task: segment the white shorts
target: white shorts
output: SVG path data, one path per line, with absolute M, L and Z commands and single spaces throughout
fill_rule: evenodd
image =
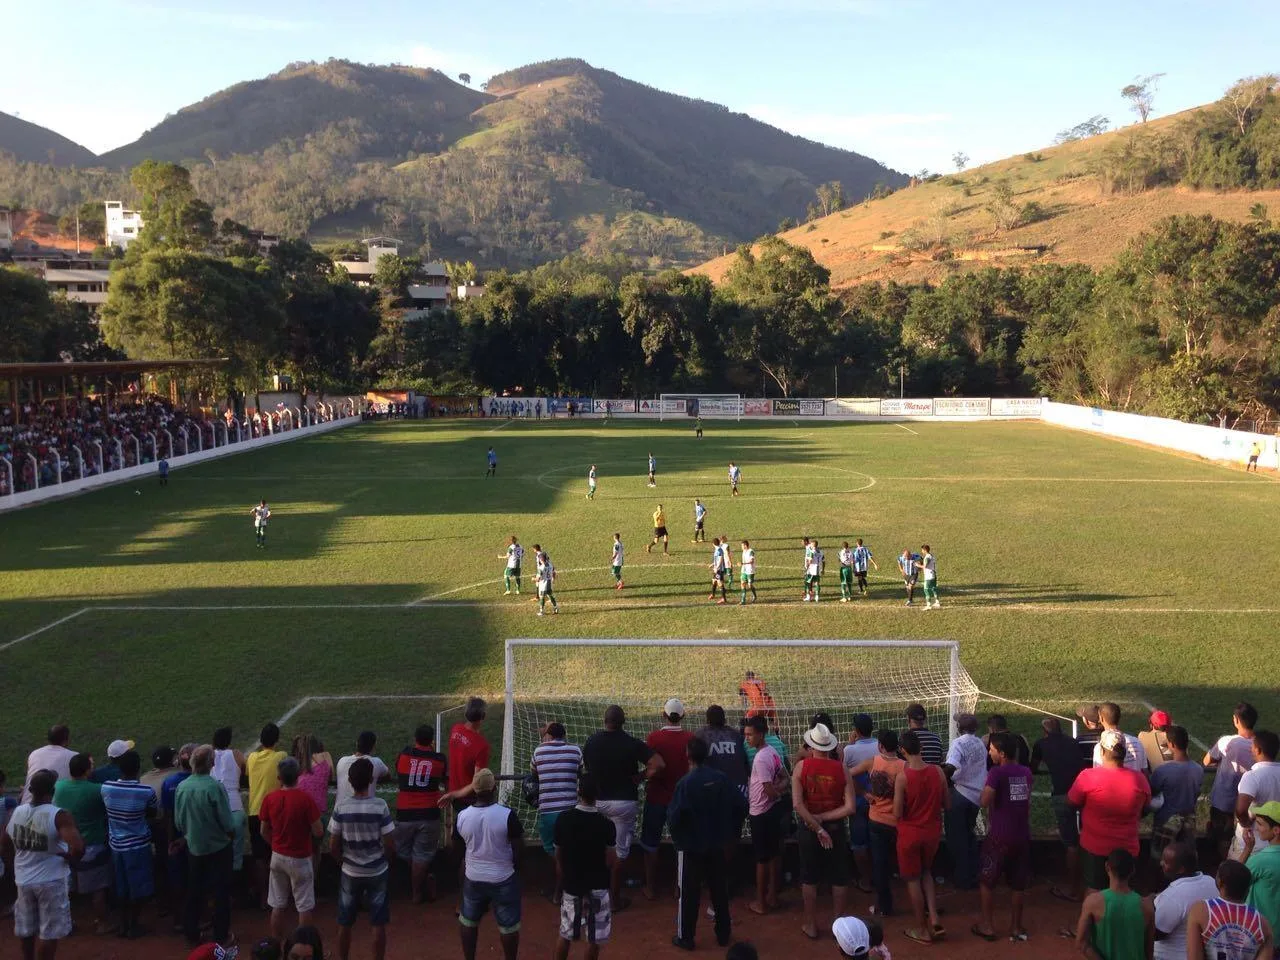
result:
M 618 860 L 627 859 L 634 838 L 638 809 L 638 801 L 630 800 L 601 800 L 597 802 L 597 810 L 614 824 L 616 832 L 615 848 Z
M 46 883 L 17 886 L 17 898 L 13 908 L 15 936 L 20 939 L 34 937 L 46 941 L 60 940 L 69 936 L 73 932 L 67 879 Z
M 609 890 L 592 890 L 589 894 L 577 896 L 566 893 L 562 896 L 559 935 L 562 940 L 573 942 L 585 939 L 588 944 L 597 945 L 607 943 L 611 935 L 611 904 Z
M 310 857 L 296 858 L 273 852 L 270 863 L 268 905 L 275 909 L 287 908 L 292 900 L 297 912 L 304 913 L 314 911 L 315 901 L 313 864 Z

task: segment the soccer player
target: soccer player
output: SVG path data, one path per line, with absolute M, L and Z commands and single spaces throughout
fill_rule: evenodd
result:
M 506 566 L 504 572 L 504 595 L 510 595 L 514 585 L 514 591 L 518 596 L 521 591 L 521 569 L 524 549 L 518 542 L 517 537 L 513 535 L 510 539 L 510 543 L 505 554 Z
M 804 558 L 802 564 L 802 574 L 804 578 L 804 586 L 802 599 L 807 602 L 809 599 L 809 593 L 808 568 L 813 549 L 809 537 L 805 536 L 803 540 Z
M 695 434 L 696 438 L 702 438 L 703 436 L 702 418 L 699 414 L 695 419 Z
M 487 452 L 487 468 L 485 477 L 496 477 L 497 457 L 494 447 L 490 446 Z
M 759 715 L 776 724 L 777 720 L 776 703 L 768 690 L 766 682 L 752 670 L 747 670 L 738 691 L 741 704 L 745 711 L 744 716 L 749 719 Z
M 616 583 L 615 589 L 621 590 L 624 586 L 622 571 L 624 559 L 624 547 L 620 537 L 620 533 L 615 533 L 612 549 L 611 567 Z
M 536 543 L 534 546 L 536 563 L 536 578 L 538 598 L 538 616 L 543 616 L 546 602 L 550 601 L 553 614 L 558 614 L 558 604 L 554 596 L 553 587 L 556 574 L 550 556 Z
M 707 511 L 705 506 L 699 499 L 695 499 L 694 510 L 695 533 L 692 542 L 697 543 L 701 541 L 705 543 L 706 539 L 704 524 Z
M 725 584 L 726 570 L 724 560 L 724 554 L 721 549 L 719 538 L 714 538 L 713 543 L 713 552 L 710 567 L 712 572 L 710 600 L 715 600 L 717 604 L 722 605 L 726 603 L 727 598 Z M 717 586 L 721 594 L 720 599 L 716 599 Z
M 739 495 L 739 487 L 741 472 L 739 467 L 731 461 L 728 466 L 728 471 L 729 481 L 731 485 L 731 495 L 735 497 Z
M 925 600 L 925 609 L 940 609 L 941 605 L 937 598 L 937 591 L 936 558 L 932 555 L 929 544 L 924 544 L 922 548 L 922 554 L 916 562 L 916 566 L 922 575 Z
M 652 488 L 656 486 L 656 457 L 650 452 L 648 456 L 648 486 Z
M 1259 442 L 1254 442 L 1250 449 L 1248 460 L 1246 467 L 1246 472 L 1249 472 L 1250 468 L 1256 473 L 1258 469 L 1258 461 L 1262 450 L 1262 446 Z
M 726 583 L 733 583 L 733 560 L 728 536 L 722 534 L 720 538 L 720 550 L 724 560 L 726 576 Z
M 158 462 L 158 469 L 159 481 L 161 486 L 167 486 L 169 470 L 169 463 L 167 459 L 162 457 Z
M 913 606 L 913 596 L 918 574 L 917 563 L 921 558 L 913 553 L 907 547 L 898 559 L 898 564 L 902 573 L 907 596 L 906 606 Z
M 596 492 L 597 484 L 597 471 L 596 467 L 593 463 L 589 468 L 588 477 L 588 491 L 586 497 L 589 500 L 593 499 Z
M 848 541 L 844 541 L 839 552 L 840 569 L 839 573 L 841 594 L 840 602 L 847 603 L 851 599 L 852 591 L 852 575 L 853 553 Z
M 251 510 L 255 533 L 257 548 L 265 548 L 267 523 L 272 514 L 265 499 Z
M 757 599 L 757 593 L 754 585 L 755 573 L 755 552 L 748 540 L 743 540 L 741 544 L 742 548 L 740 573 L 741 583 L 741 594 L 740 605 L 745 605 L 747 593 L 749 588 L 753 604 Z
M 820 601 L 820 578 L 825 566 L 825 557 L 816 540 L 811 541 L 810 548 L 806 555 L 806 571 L 805 575 L 806 591 L 805 600 L 811 600 L 816 603 Z
M 662 540 L 664 556 L 669 553 L 668 548 L 669 538 L 667 528 L 665 524 L 665 515 L 662 504 L 658 504 L 653 514 L 653 541 L 646 547 L 646 552 L 651 552 L 653 546 Z
M 862 538 L 858 538 L 853 553 L 853 571 L 857 582 L 859 593 L 863 596 L 867 596 L 868 563 L 878 571 L 878 563 L 876 563 L 870 550 L 865 546 Z

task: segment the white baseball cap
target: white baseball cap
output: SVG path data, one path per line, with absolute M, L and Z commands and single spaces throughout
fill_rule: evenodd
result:
M 850 957 L 866 957 L 870 948 L 870 938 L 868 929 L 864 921 L 856 917 L 846 916 L 835 920 L 832 926 L 832 932 L 842 953 Z
M 107 749 L 107 756 L 111 759 L 117 759 L 135 747 L 135 740 L 128 740 L 116 739 L 110 743 Z
M 664 715 L 677 715 L 683 717 L 685 714 L 685 707 L 682 701 L 677 698 L 671 698 L 664 704 Z

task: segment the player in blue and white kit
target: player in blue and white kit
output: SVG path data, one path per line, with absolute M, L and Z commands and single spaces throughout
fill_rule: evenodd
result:
M 728 466 L 728 475 L 731 486 L 731 496 L 739 496 L 739 485 L 741 473 L 740 468 L 731 461 Z
M 898 558 L 898 564 L 903 577 L 907 597 L 906 606 L 913 606 L 913 596 L 919 572 L 917 567 L 920 556 L 912 553 L 908 547 Z
M 695 499 L 694 510 L 694 514 L 695 530 L 692 542 L 697 543 L 701 541 L 705 543 L 706 539 L 704 523 L 707 511 L 705 506 L 699 499 Z
M 715 600 L 717 604 L 724 605 L 728 599 L 725 585 L 726 572 L 725 561 L 725 555 L 721 548 L 720 540 L 716 537 L 713 541 L 713 552 L 710 566 L 712 572 L 710 600 Z M 716 599 L 717 587 L 720 592 L 720 598 Z
M 720 539 L 721 547 L 721 551 L 725 562 L 726 578 L 726 582 L 733 583 L 733 559 L 730 545 L 730 541 L 727 535 L 721 535 Z
M 648 456 L 648 487 L 656 487 L 656 457 L 650 452 Z
M 271 512 L 265 500 L 261 500 L 259 505 L 255 506 L 251 511 L 255 532 L 256 544 L 258 548 L 265 548 L 267 523 L 271 516 Z
M 866 596 L 868 591 L 867 581 L 869 564 L 878 571 L 878 564 L 874 559 L 871 551 L 864 544 L 862 539 L 858 537 L 853 553 L 853 569 L 860 595 Z
M 524 550 L 518 542 L 517 537 L 512 535 L 506 553 L 502 556 L 506 561 L 504 572 L 505 595 L 511 594 L 514 585 L 514 591 L 518 596 L 521 591 L 521 569 Z
M 624 547 L 620 537 L 620 533 L 615 533 L 612 549 L 611 567 L 616 583 L 615 589 L 621 590 L 624 586 L 622 571 L 624 560 Z
M 588 492 L 586 496 L 587 499 L 593 499 L 597 488 L 597 472 L 596 467 L 593 463 L 589 468 L 588 477 Z
M 493 447 L 489 447 L 487 453 L 487 468 L 485 477 L 496 477 L 497 460 L 497 456 Z

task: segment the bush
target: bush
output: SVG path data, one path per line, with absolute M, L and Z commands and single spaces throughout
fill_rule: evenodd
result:
M 879 239 L 883 240 L 887 239 L 896 235 L 896 231 L 892 230 L 884 230 L 879 235 Z
M 1036 163 L 1042 162 L 1044 158 L 1043 154 L 1039 152 L 1028 152 L 1023 155 L 1023 159 L 1029 162 Z

